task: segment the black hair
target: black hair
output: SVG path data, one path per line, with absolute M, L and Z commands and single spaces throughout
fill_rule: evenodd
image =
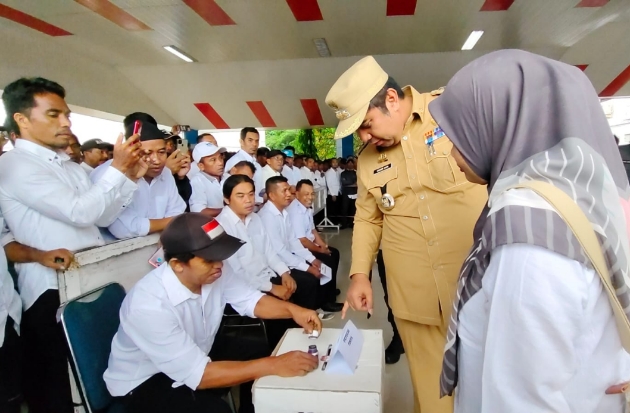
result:
M 252 127 L 246 127 L 242 129 L 240 133 L 240 138 L 241 140 L 245 140 L 247 133 L 255 133 L 259 136 L 259 132 L 256 128 Z
M 137 120 L 138 120 L 144 123 L 151 123 L 157 126 L 157 122 L 154 117 L 146 113 L 142 112 L 135 112 L 126 116 L 123 120 L 123 126 L 127 127 L 132 124 Z
M 164 254 L 165 262 L 169 262 L 170 260 L 174 258 L 183 263 L 187 263 L 195 257 L 194 253 L 189 252 L 179 253 L 175 253 L 171 254 L 166 250 L 164 250 Z
M 235 164 L 233 167 L 239 169 L 243 167 L 249 167 L 251 170 L 252 174 L 254 174 L 256 173 L 256 169 L 255 165 L 251 162 L 243 160 Z
M 36 106 L 35 95 L 54 94 L 65 100 L 65 89 L 56 82 L 40 77 L 35 78 L 21 78 L 11 83 L 5 87 L 2 97 L 7 117 L 6 120 L 6 125 L 9 132 L 13 131 L 17 135 L 19 135 L 19 128 L 13 117 L 15 113 L 20 113 L 28 117 L 30 116 L 31 109 Z
M 252 184 L 252 189 L 255 190 L 255 185 L 253 180 L 247 176 L 240 174 L 235 174 L 237 175 L 232 175 L 226 179 L 226 180 L 223 184 L 223 190 L 222 188 L 224 198 L 229 199 L 231 196 L 235 187 L 244 182 Z
M 290 150 L 294 152 L 295 155 L 295 148 L 292 146 L 287 146 L 283 149 L 286 150 Z
M 268 179 L 267 180 L 265 184 L 265 191 L 268 195 L 275 190 L 276 186 L 282 182 L 284 182 L 288 183 L 288 179 L 286 177 L 282 176 L 273 176 Z
M 270 151 L 269 148 L 265 147 L 259 147 L 257 150 L 257 156 L 266 156 L 269 151 Z
M 398 95 L 399 99 L 404 99 L 404 93 L 402 89 L 394 79 L 390 76 L 386 83 L 383 87 L 372 99 L 369 104 L 369 110 L 376 108 L 380 109 L 383 113 L 388 114 L 389 112 L 386 106 L 385 101 L 388 89 L 394 89 Z
M 313 184 L 311 180 L 307 179 L 302 179 L 304 180 L 300 180 L 296 185 L 296 191 L 299 191 L 303 185 L 308 185 L 312 187 L 313 187 Z
M 202 139 L 207 136 L 210 136 L 215 137 L 210 133 L 204 133 L 200 135 L 198 135 L 197 142 L 202 142 Z M 216 141 L 216 138 L 215 139 Z

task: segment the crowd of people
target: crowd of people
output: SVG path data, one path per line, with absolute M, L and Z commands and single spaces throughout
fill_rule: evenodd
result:
M 343 308 L 337 301 L 336 281 L 340 252 L 326 243 L 315 227 L 312 206 L 315 188 L 325 191 L 326 181 L 312 157 L 294 156 L 293 148 L 259 151 L 259 131 L 249 127 L 241 130 L 241 150 L 231 155 L 221 148 L 211 134 L 202 134 L 191 152 L 178 145 L 181 139 L 175 131 L 164 132 L 149 113 L 131 113 L 123 120 L 124 130 L 114 146 L 95 138 L 80 144 L 72 129 L 63 86 L 44 78 L 22 78 L 6 86 L 3 98 L 14 149 L 0 156 L 3 254 L 0 264 L 0 411 L 19 411 L 23 395 L 30 412 L 69 412 L 73 410 L 68 372 L 67 345 L 55 316 L 60 305 L 56 271 L 70 268 L 74 251 L 102 245 L 111 240 L 159 234 L 167 263 L 150 273 L 127 295 L 121 311 L 121 327 L 113 342 L 110 364 L 104 378 L 112 395 L 138 411 L 171 411 L 168 406 L 178 406 L 176 411 L 224 411 L 227 407 L 218 393 L 204 389 L 244 383 L 247 388 L 257 376 L 285 371 L 286 375 L 304 374 L 313 368 L 313 357 L 299 353 L 274 359 L 268 356 L 288 327 L 302 327 L 321 330 L 321 321 Z M 236 344 L 216 335 L 224 314 L 236 314 L 265 318 L 268 342 L 262 345 L 244 340 Z M 251 390 L 241 391 L 241 412 L 252 411 Z M 5 259 L 15 264 L 15 287 Z M 299 169 L 292 163 L 296 157 L 304 165 Z M 225 366 L 208 360 L 227 360 Z M 323 277 L 326 266 L 333 276 Z M 264 362 L 264 369 L 254 367 Z
M 95 139 L 81 145 L 72 134 L 64 88 L 44 78 L 20 79 L 5 87 L 3 98 L 16 148 L 0 157 L 1 252 L 0 259 L 0 411 L 18 412 L 22 393 L 32 412 L 72 412 L 65 343 L 55 316 L 60 302 L 55 271 L 69 268 L 76 250 L 104 244 L 108 238 L 129 238 L 159 232 L 166 262 L 142 278 L 126 295 L 104 380 L 112 396 L 132 412 L 229 412 L 220 389 L 241 384 L 240 412 L 252 412 L 251 381 L 266 375 L 299 376 L 316 369 L 318 359 L 300 350 L 271 358 L 270 350 L 288 327 L 301 326 L 308 332 L 320 331 L 327 312 L 375 311 L 370 276 L 376 259 L 394 330 L 395 357 L 406 352 L 413 386 L 415 413 L 546 412 L 623 413 L 630 372 L 630 239 L 630 189 L 622 158 L 589 79 L 575 67 L 522 51 L 506 50 L 485 55 L 462 68 L 445 87 L 426 94 L 397 84 L 372 57 L 363 58 L 338 78 L 325 99 L 339 121 L 335 139 L 355 133 L 365 143 L 358 158 L 319 160 L 294 153 L 296 148 L 260 149 L 258 130 L 248 127 L 240 132 L 241 151 L 228 154 L 210 134 L 201 135 L 191 154 L 178 144 L 177 130 L 162 132 L 148 113 L 132 113 L 124 119 L 125 132 L 111 148 Z M 337 301 L 336 279 L 341 253 L 327 244 L 314 225 L 312 206 L 316 191 L 327 191 L 329 215 L 353 229 L 351 282 L 343 308 Z M 267 319 L 268 342 L 262 345 L 217 334 L 225 313 Z M 15 264 L 17 291 L 8 269 L 7 260 Z

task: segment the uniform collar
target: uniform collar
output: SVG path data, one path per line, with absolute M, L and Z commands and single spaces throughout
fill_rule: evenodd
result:
M 190 299 L 195 299 L 199 297 L 199 295 L 194 293 L 181 283 L 173 271 L 168 263 L 165 263 L 159 268 L 163 268 L 162 278 L 162 282 L 170 302 L 174 307 Z
M 310 211 L 310 208 L 305 207 L 297 198 L 291 203 L 295 205 L 294 208 L 298 208 L 298 209 L 301 213 L 305 214 Z
M 254 164 L 260 166 L 257 162 L 256 157 L 251 155 L 244 150 L 242 148 L 238 151 L 241 152 L 247 157 L 253 160 Z
M 207 179 L 212 182 L 215 182 L 220 183 L 220 180 L 202 171 L 199 172 Z
M 269 201 L 265 204 L 264 208 L 269 208 L 270 212 L 275 215 L 284 216 L 282 217 L 286 216 L 287 212 L 286 211 L 286 207 L 281 213 L 280 210 L 270 201 Z
M 243 222 L 229 206 L 225 206 L 221 214 L 225 214 L 225 218 L 230 224 L 235 225 L 239 223 L 239 222 L 243 223 Z M 244 224 L 246 228 L 252 220 L 251 214 L 245 218 Z
M 35 143 L 21 138 L 16 140 L 15 147 L 33 154 L 39 158 L 47 161 L 51 163 L 55 163 L 59 165 L 64 161 L 66 161 L 70 159 L 66 153 L 62 151 L 57 152 Z
M 276 171 L 269 165 L 264 165 L 266 166 L 262 168 L 265 169 L 267 169 L 272 173 L 278 176 L 282 174 L 281 173 Z
M 416 89 L 411 86 L 406 86 L 402 89 L 405 94 L 405 98 L 412 98 L 412 112 L 410 118 L 406 121 L 406 126 L 409 125 L 416 115 L 417 115 L 422 123 L 426 120 L 427 107 L 428 103 L 426 98 L 427 94 L 423 94 L 419 93 Z

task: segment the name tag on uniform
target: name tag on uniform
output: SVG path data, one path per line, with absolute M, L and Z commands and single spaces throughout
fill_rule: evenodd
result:
M 391 164 L 389 164 L 378 168 L 374 170 L 374 174 L 377 174 L 391 168 Z

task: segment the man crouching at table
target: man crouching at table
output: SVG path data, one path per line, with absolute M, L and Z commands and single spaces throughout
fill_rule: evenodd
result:
M 269 351 L 263 343 L 228 337 L 217 336 L 225 305 L 229 303 L 239 314 L 266 319 L 292 318 L 308 332 L 315 330 L 321 331 L 321 323 L 316 312 L 274 298 L 252 289 L 235 277 L 228 264 L 222 263 L 243 245 L 242 241 L 225 233 L 217 221 L 199 213 L 189 213 L 177 217 L 162 231 L 161 242 L 165 256 L 165 263 L 141 279 L 127 294 L 120 311 L 120 327 L 112 342 L 112 349 L 104 379 L 112 396 L 121 397 L 129 412 L 156 413 L 229 413 L 230 409 L 217 389 L 241 384 L 239 413 L 253 412 L 251 388 L 253 380 L 268 375 L 276 375 L 285 377 L 302 376 L 315 369 L 318 364 L 317 358 L 299 350 L 276 357 L 268 357 Z

